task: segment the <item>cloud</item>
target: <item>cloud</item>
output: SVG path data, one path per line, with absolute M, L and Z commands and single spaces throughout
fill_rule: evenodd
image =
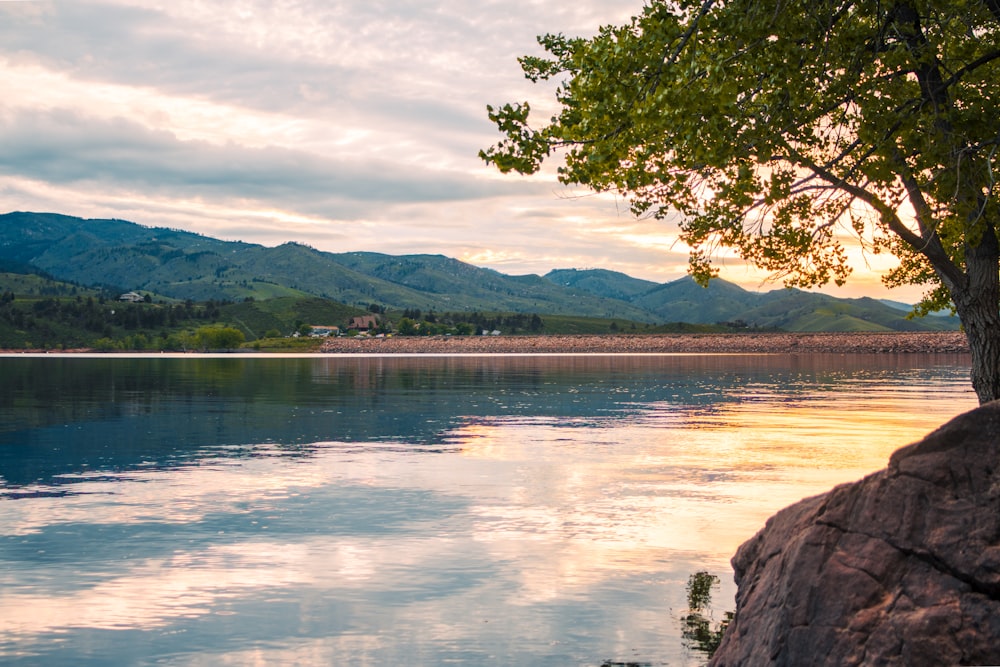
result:
M 310 214 L 340 215 L 322 201 L 341 198 L 372 203 L 444 201 L 496 195 L 514 182 L 478 176 L 477 149 L 492 139 L 481 95 L 469 94 L 463 82 L 483 78 L 463 48 L 474 43 L 481 52 L 487 39 L 470 40 L 465 29 L 492 25 L 488 19 L 454 13 L 459 4 L 409 3 L 237 3 L 224 12 L 196 2 L 162 5 L 75 3 L 44 4 L 44 11 L 9 12 L 0 29 L 8 64 L 31 68 L 4 119 L 4 142 L 12 148 L 4 166 L 25 176 L 62 183 L 99 181 L 110 187 L 148 187 L 161 194 L 176 187 L 180 196 L 267 199 L 286 206 L 293 201 Z M 53 102 L 53 87 L 71 91 Z M 36 90 L 39 76 L 48 77 L 46 90 Z
M 198 0 L 122 0 L 41 2 L 0 2 L 0 85 L 6 93 L 0 104 L 0 168 L 0 210 L 48 210 L 89 217 L 112 216 L 253 242 L 301 241 L 330 251 L 432 252 L 467 258 L 489 258 L 491 269 L 543 273 L 556 266 L 600 266 L 651 279 L 680 277 L 686 268 L 684 249 L 665 246 L 657 239 L 676 230 L 669 224 L 634 224 L 627 211 L 605 198 L 577 199 L 557 184 L 552 167 L 532 178 L 502 176 L 479 161 L 477 152 L 500 138 L 486 117 L 485 104 L 528 99 L 545 110 L 547 88 L 524 81 L 516 57 L 541 51 L 534 38 L 540 33 L 593 34 L 600 25 L 623 22 L 642 8 L 639 0 L 579 0 L 569 3 L 517 0 L 239 0 L 211 4 Z
M 342 207 L 360 210 L 395 203 L 437 203 L 494 196 L 513 187 L 507 182 L 478 179 L 468 173 L 427 169 L 419 172 L 385 158 L 373 158 L 363 162 L 281 147 L 253 148 L 230 143 L 217 145 L 202 141 L 181 141 L 167 131 L 148 128 L 122 118 L 94 119 L 67 109 L 33 113 L 23 110 L 6 115 L 0 127 L 0 142 L 6 148 L 0 155 L 0 171 L 59 184 L 100 184 L 106 187 L 222 199 L 242 199 L 314 214 L 344 217 Z

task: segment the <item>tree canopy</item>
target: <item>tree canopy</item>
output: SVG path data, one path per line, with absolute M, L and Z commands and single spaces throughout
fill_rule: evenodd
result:
M 649 0 L 628 25 L 603 27 L 591 39 L 549 34 L 538 39 L 549 55 L 519 59 L 530 81 L 555 80 L 558 114 L 535 127 L 528 102 L 487 108 L 505 138 L 480 155 L 502 171 L 535 172 L 556 150 L 564 153 L 559 180 L 623 195 L 636 215 L 679 216 L 681 237 L 691 248 L 690 270 L 702 283 L 717 273 L 713 258 L 721 247 L 735 248 L 748 261 L 801 288 L 846 281 L 850 271 L 843 233 L 853 234 L 869 253 L 892 252 L 900 263 L 883 278 L 888 285 L 919 284 L 928 288 L 919 313 L 953 304 L 965 327 L 973 354 L 973 383 L 982 401 L 1000 398 L 1000 252 L 996 182 L 1000 169 L 1000 0 L 731 0 Z

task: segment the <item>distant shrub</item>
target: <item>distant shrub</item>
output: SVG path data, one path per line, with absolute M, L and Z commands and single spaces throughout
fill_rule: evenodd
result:
M 201 327 L 196 330 L 194 337 L 197 347 L 203 350 L 210 350 L 233 349 L 240 347 L 245 341 L 245 335 L 239 330 L 232 327 Z

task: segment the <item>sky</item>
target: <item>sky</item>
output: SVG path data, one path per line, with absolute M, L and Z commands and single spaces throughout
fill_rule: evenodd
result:
M 330 252 L 369 251 L 394 254 L 435 253 L 515 275 L 570 268 L 603 268 L 658 282 L 674 281 L 687 273 L 687 248 L 677 240 L 676 221 L 636 220 L 617 196 L 561 186 L 550 167 L 531 177 L 501 174 L 478 159 L 478 152 L 501 138 L 486 116 L 486 105 L 528 100 L 548 118 L 551 90 L 525 81 L 515 58 L 541 52 L 534 38 L 543 32 L 588 36 L 601 25 L 622 23 L 641 10 L 642 0 L 238 0 L 223 3 L 200 0 L 0 1 L 0 211 L 45 211 L 90 218 L 116 218 L 271 246 L 294 240 Z M 892 265 L 892 258 L 864 256 L 852 250 L 856 270 L 847 287 L 822 290 L 838 296 L 869 296 L 914 302 L 923 290 L 883 289 L 877 273 Z M 719 260 L 723 278 L 763 292 L 781 287 L 730 256 Z

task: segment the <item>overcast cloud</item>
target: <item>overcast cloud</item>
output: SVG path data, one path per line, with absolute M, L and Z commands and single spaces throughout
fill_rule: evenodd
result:
M 620 23 L 641 9 L 642 0 L 240 0 L 224 3 L 183 0 L 0 2 L 0 210 L 49 211 L 84 217 L 114 217 L 273 246 L 291 239 L 333 252 L 440 253 L 511 274 L 544 273 L 554 268 L 606 268 L 661 282 L 685 275 L 686 253 L 670 223 L 634 220 L 616 197 L 569 191 L 558 184 L 550 171 L 531 178 L 503 176 L 481 163 L 476 152 L 499 139 L 485 115 L 485 104 L 527 99 L 544 102 L 544 91 L 523 80 L 515 57 L 539 51 L 534 36 L 547 32 L 587 35 L 607 23 Z M 754 289 L 761 281 L 732 259 L 723 276 Z M 853 294 L 884 295 L 876 279 L 863 271 L 853 282 Z M 892 298 L 911 299 L 920 293 L 892 292 Z

